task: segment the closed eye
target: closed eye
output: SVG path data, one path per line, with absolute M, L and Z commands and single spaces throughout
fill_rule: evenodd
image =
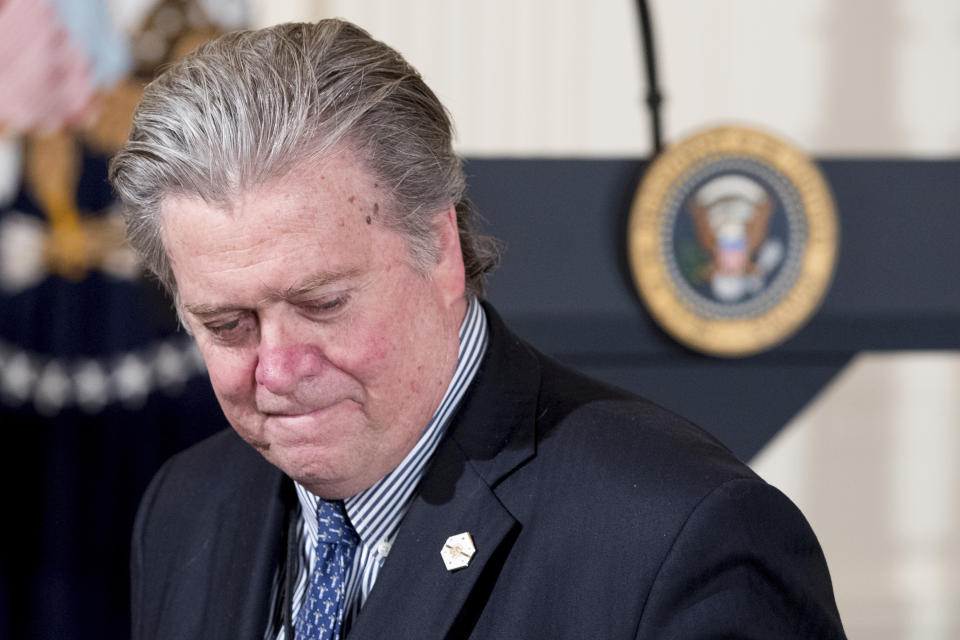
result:
M 329 311 L 335 309 L 342 305 L 344 302 L 344 298 L 336 298 L 336 299 L 310 305 L 308 305 L 312 310 Z
M 217 335 L 221 335 L 237 328 L 241 320 L 237 319 L 232 321 L 225 323 L 217 325 L 208 325 L 207 328 L 213 333 Z
M 346 294 L 342 294 L 332 298 L 326 298 L 304 302 L 299 305 L 309 315 L 323 319 L 336 315 L 347 303 L 350 297 Z
M 242 315 L 229 321 L 214 321 L 205 323 L 204 326 L 208 333 L 214 337 L 218 342 L 227 343 L 239 342 L 251 331 L 255 329 L 255 320 L 250 316 L 246 315 Z

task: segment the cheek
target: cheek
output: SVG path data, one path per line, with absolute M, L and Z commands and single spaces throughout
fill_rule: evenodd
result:
M 361 377 L 368 377 L 375 376 L 379 372 L 383 372 L 388 365 L 393 355 L 397 350 L 398 345 L 394 344 L 389 334 L 381 327 L 373 327 L 363 335 L 356 338 L 353 344 L 350 367 Z
M 226 355 L 214 349 L 201 349 L 211 383 L 217 396 L 222 404 L 239 404 L 252 400 L 255 390 L 253 383 L 253 373 L 256 362 L 255 358 L 238 357 L 234 355 Z
M 354 325 L 350 331 L 341 336 L 336 345 L 328 343 L 324 353 L 333 367 L 351 377 L 363 387 L 368 396 L 378 397 L 382 395 L 381 390 L 396 381 L 398 371 L 395 363 L 399 354 L 403 354 L 403 344 L 396 341 L 397 337 L 391 333 L 392 320 L 388 320 L 366 323 L 361 326 Z

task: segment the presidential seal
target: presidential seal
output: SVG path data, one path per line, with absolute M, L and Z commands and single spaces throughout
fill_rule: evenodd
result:
M 731 126 L 711 129 L 693 136 L 664 152 L 649 166 L 634 199 L 629 221 L 628 253 L 635 282 L 642 299 L 657 322 L 678 341 L 695 350 L 716 356 L 741 357 L 771 348 L 799 330 L 817 309 L 832 279 L 837 254 L 838 230 L 833 199 L 826 182 L 810 158 L 789 144 L 755 130 Z

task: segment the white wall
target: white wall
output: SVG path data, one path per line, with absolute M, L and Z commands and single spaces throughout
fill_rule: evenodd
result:
M 798 503 L 821 540 L 833 576 L 837 601 L 851 638 L 945 640 L 960 638 L 960 485 L 960 357 L 955 353 L 865 353 L 861 355 L 752 462 L 754 469 Z
M 784 136 L 816 155 L 855 155 L 957 156 L 960 146 L 960 1 L 940 0 L 651 0 L 663 90 L 666 140 L 676 140 L 694 130 L 720 122 L 752 123 Z M 251 0 L 251 18 L 258 26 L 284 20 L 340 16 L 356 22 L 398 49 L 417 67 L 450 108 L 458 124 L 460 151 L 473 155 L 644 155 L 650 148 L 635 3 L 630 0 L 483 0 Z

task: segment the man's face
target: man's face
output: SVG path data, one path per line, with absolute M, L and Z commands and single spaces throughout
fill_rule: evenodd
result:
M 442 397 L 456 366 L 459 325 L 465 312 L 463 268 L 453 209 L 437 216 L 436 230 L 441 246 L 441 261 L 426 276 L 412 267 L 405 239 L 378 223 L 393 202 L 350 152 L 341 149 L 316 166 L 306 166 L 237 199 L 229 212 L 194 198 L 171 196 L 162 205 L 163 238 L 177 282 L 183 316 L 195 335 L 220 404 L 234 429 L 268 460 L 315 493 L 327 498 L 343 498 L 367 488 L 396 466 L 416 442 Z

